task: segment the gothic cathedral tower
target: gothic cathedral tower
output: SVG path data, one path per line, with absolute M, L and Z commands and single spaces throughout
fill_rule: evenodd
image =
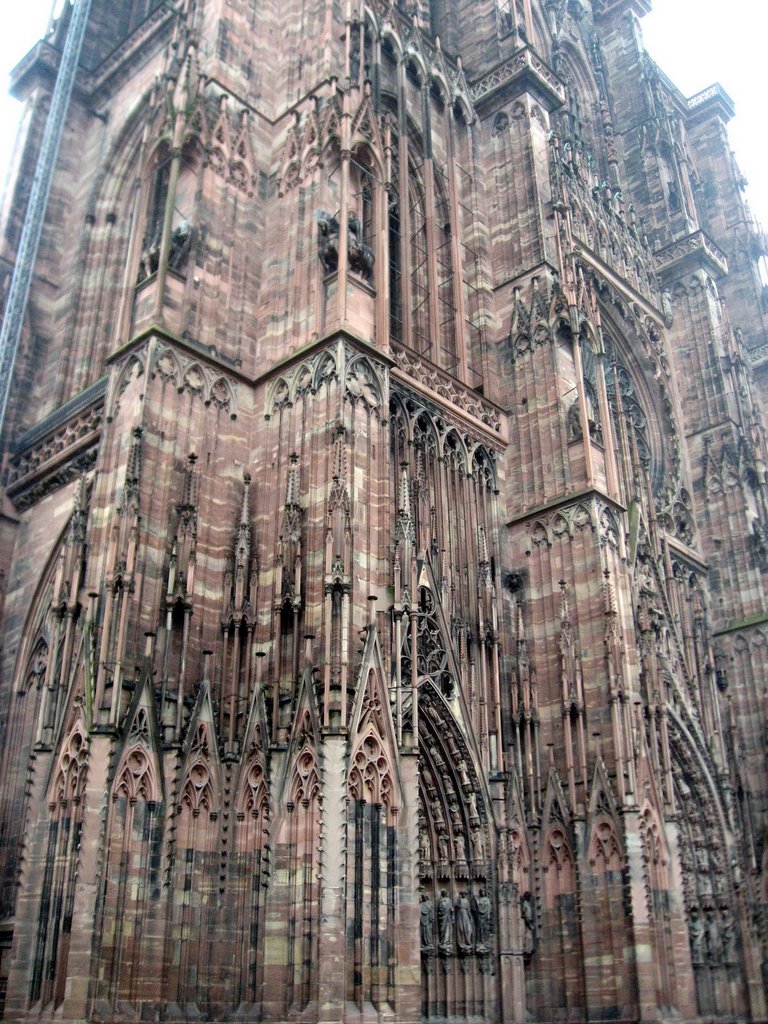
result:
M 763 240 L 748 216 L 725 130 L 732 104 L 719 85 L 687 100 L 644 53 L 640 24 L 650 0 L 93 0 L 51 190 L 2 438 L 2 802 L 0 821 L 0 991 L 7 1021 L 451 1023 L 765 1021 L 768 840 L 765 685 L 768 668 L 768 492 L 763 412 L 768 410 L 768 305 L 756 270 Z M 14 91 L 27 102 L 15 172 L 2 214 L 0 286 L 8 285 L 61 54 L 78 5 L 71 4 L 14 72 Z

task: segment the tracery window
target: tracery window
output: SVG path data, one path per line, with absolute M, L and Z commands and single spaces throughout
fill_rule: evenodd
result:
M 610 340 L 606 338 L 606 389 L 611 410 L 615 419 L 624 423 L 627 431 L 629 444 L 636 450 L 638 459 L 644 471 L 650 474 L 652 467 L 652 453 L 648 429 L 648 421 L 633 377 L 624 365 Z

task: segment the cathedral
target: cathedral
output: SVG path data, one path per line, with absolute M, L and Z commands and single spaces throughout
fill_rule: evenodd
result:
M 0 439 L 0 1006 L 8 1022 L 300 1022 L 304 1024 L 624 1024 L 765 1022 L 768 972 L 768 292 L 758 272 L 766 240 L 751 218 L 726 128 L 734 105 L 720 84 L 687 98 L 645 52 L 641 27 L 651 0 L 70 0 L 11 76 L 25 110 L 0 220 L 0 295 L 10 311 L 14 263 L 31 271 Z M 51 132 L 58 146 L 42 208 L 34 193 Z M 22 255 L 25 226 L 40 211 L 42 234 L 33 256 Z M 62 108 L 56 93 L 70 64 L 74 89 Z

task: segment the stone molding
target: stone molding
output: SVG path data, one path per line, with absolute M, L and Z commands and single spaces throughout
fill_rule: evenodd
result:
M 499 449 L 504 447 L 508 439 L 507 419 L 505 412 L 418 354 L 398 346 L 393 346 L 393 354 L 396 364 L 393 374 L 413 389 L 440 405 L 447 403 L 466 420 L 479 430 L 484 441 Z
M 10 461 L 7 492 L 18 510 L 23 511 L 39 501 L 53 491 L 70 482 L 94 465 L 104 417 L 107 378 L 105 377 L 22 436 L 17 441 Z
M 688 273 L 701 269 L 707 272 L 717 280 L 728 273 L 727 259 L 722 252 L 703 231 L 697 230 L 685 237 L 677 240 L 654 253 L 654 262 L 657 273 L 665 280 L 676 280 Z
M 470 84 L 470 94 L 475 105 L 480 107 L 493 95 L 503 88 L 515 96 L 530 90 L 551 112 L 565 103 L 565 87 L 558 77 L 529 47 L 525 47 L 493 68 L 490 72 Z

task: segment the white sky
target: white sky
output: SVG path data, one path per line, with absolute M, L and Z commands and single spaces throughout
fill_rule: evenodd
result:
M 654 59 L 686 95 L 691 95 L 718 80 L 734 100 L 737 114 L 729 126 L 732 144 L 742 171 L 749 182 L 748 198 L 755 216 L 768 230 L 768 128 L 764 99 L 768 87 L 766 43 L 768 36 L 768 2 L 763 0 L 653 0 L 654 10 L 642 22 L 646 46 Z M 53 0 L 23 0 L 4 21 L 0 42 L 0 191 L 5 180 L 7 164 L 14 142 L 19 105 L 7 96 L 7 73 L 45 31 Z

